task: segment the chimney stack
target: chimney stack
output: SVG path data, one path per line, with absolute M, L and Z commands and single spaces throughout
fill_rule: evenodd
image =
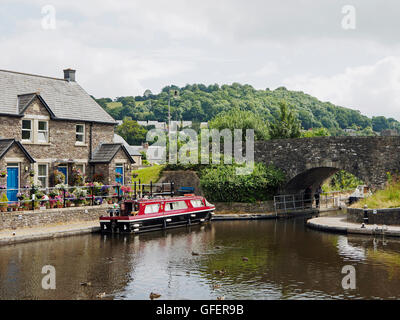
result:
M 64 71 L 64 79 L 68 81 L 74 81 L 75 83 L 75 72 L 77 71 L 69 68 L 62 71 Z

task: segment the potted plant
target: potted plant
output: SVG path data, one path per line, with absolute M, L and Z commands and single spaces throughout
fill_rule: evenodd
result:
M 32 177 L 36 176 L 35 175 L 35 172 L 32 168 L 29 172 L 29 176 Z
M 3 178 L 7 177 L 7 171 L 5 170 L 1 170 L 0 173 L 0 177 Z
M 5 212 L 7 211 L 8 203 L 8 199 L 6 193 L 2 193 L 0 200 L 0 208 L 1 212 Z

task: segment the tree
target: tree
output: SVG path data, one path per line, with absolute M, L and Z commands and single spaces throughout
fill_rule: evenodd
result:
M 286 101 L 281 101 L 279 104 L 280 110 L 280 114 L 270 123 L 269 130 L 270 139 L 300 138 L 301 134 L 301 123 L 298 119 L 294 113 L 287 105 Z
M 266 140 L 269 138 L 268 133 L 268 127 L 266 123 L 260 119 L 261 118 L 249 111 L 244 111 L 235 109 L 230 111 L 221 113 L 211 120 L 209 124 L 210 129 L 219 129 L 217 130 L 230 129 L 233 137 L 233 129 L 242 129 L 243 139 L 246 135 L 246 129 L 254 129 L 254 135 L 256 140 Z
M 313 129 L 312 129 L 305 131 L 302 132 L 301 135 L 302 138 L 307 138 L 316 137 L 329 136 L 331 135 L 327 128 L 315 128 Z
M 123 125 L 118 126 L 116 130 L 118 134 L 122 137 L 131 145 L 138 145 L 146 141 L 147 130 L 143 127 L 138 124 L 137 121 L 135 121 L 129 118 L 125 118 L 122 124 Z

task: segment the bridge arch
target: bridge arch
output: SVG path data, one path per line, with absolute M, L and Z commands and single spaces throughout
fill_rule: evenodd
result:
M 291 194 L 295 194 L 300 193 L 310 186 L 312 190 L 317 190 L 318 186 L 322 185 L 325 181 L 336 173 L 343 169 L 341 168 L 320 166 L 308 169 L 298 174 L 292 178 L 287 180 L 283 187 L 282 186 L 282 191 Z M 344 170 L 345 171 L 351 173 L 355 176 L 361 180 L 361 178 L 351 172 Z
M 363 181 L 373 189 L 382 188 L 386 180 L 387 172 L 400 172 L 400 137 L 314 137 L 316 138 L 282 139 L 255 142 L 254 157 L 256 162 L 262 162 L 268 165 L 271 164 L 285 172 L 286 180 L 283 192 L 288 191 L 299 191 L 311 185 L 315 187 L 341 169 L 354 175 Z

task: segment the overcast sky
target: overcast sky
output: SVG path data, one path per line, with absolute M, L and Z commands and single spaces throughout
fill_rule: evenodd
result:
M 133 0 L 129 1 L 109 0 L 58 0 L 0 0 L 0 69 L 62 77 L 62 69 L 69 67 L 77 70 L 77 81 L 94 97 L 113 97 L 127 95 L 141 95 L 147 88 L 156 93 L 169 83 L 182 86 L 188 83 L 221 84 L 237 82 L 250 84 L 259 89 L 282 87 L 311 94 L 322 100 L 359 110 L 368 116 L 383 115 L 400 120 L 400 1 L 392 0 L 327 1 L 305 0 L 204 0 L 200 1 L 184 0 Z M 350 11 L 341 12 L 346 4 L 355 8 L 355 21 Z M 55 25 L 53 24 L 51 7 L 55 9 Z

